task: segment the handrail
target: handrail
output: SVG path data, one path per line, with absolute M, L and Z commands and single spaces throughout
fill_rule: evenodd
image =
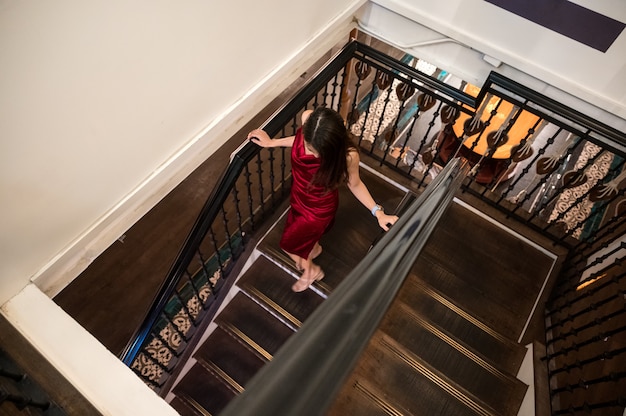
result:
M 130 366 L 136 357 L 163 309 L 174 292 L 179 278 L 185 273 L 186 267 L 192 260 L 196 249 L 199 245 L 217 216 L 222 205 L 231 191 L 234 183 L 245 166 L 258 152 L 258 146 L 249 142 L 240 151 L 236 153 L 202 209 L 173 264 L 149 309 L 144 320 L 131 339 L 119 357 L 126 365 Z
M 324 414 L 354 366 L 395 296 L 429 237 L 470 168 L 457 158 L 450 162 L 425 190 L 398 221 L 327 299 L 305 322 L 300 330 L 289 338 L 270 363 L 266 364 L 246 386 L 245 390 L 224 409 L 222 416 L 294 414 L 301 415 L 319 415 Z M 302 386 L 295 390 L 284 386 Z
M 391 68 L 400 69 L 402 73 L 411 77 L 435 91 L 440 95 L 451 97 L 451 99 L 475 108 L 481 103 L 474 97 L 440 80 L 424 74 L 413 67 L 395 59 L 377 50 L 370 46 L 361 43 L 357 43 L 357 51 L 368 57 L 372 57 Z
M 610 140 L 590 136 L 607 147 L 611 148 L 619 153 L 626 153 L 626 137 L 624 133 L 587 115 L 582 113 L 547 96 L 529 88 L 497 72 L 491 71 L 487 79 L 477 97 L 478 104 L 492 85 L 504 88 L 509 92 L 523 97 L 527 100 L 546 109 L 548 109 L 553 113 L 572 121 L 592 131 L 600 134 Z M 619 144 L 618 149 L 614 146 Z

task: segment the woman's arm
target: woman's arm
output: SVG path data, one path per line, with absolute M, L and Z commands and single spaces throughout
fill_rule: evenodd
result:
M 261 129 L 256 129 L 247 134 L 248 139 L 258 145 L 262 147 L 291 147 L 293 144 L 295 136 L 291 136 L 285 137 L 278 139 L 271 139 L 265 131 Z
M 390 224 L 394 224 L 398 219 L 398 217 L 394 215 L 388 215 L 381 209 L 374 210 L 378 205 L 374 200 L 365 184 L 361 180 L 359 172 L 359 164 L 360 158 L 357 151 L 350 151 L 348 155 L 348 180 L 347 184 L 349 189 L 358 200 L 371 212 L 373 211 L 381 228 L 387 231 Z
M 277 139 L 271 139 L 265 131 L 261 129 L 255 129 L 248 134 L 247 138 L 258 145 L 262 147 L 292 147 L 294 142 L 295 136 L 290 136 Z M 301 120 L 303 126 L 304 124 L 312 112 L 312 110 L 305 110 L 301 116 Z

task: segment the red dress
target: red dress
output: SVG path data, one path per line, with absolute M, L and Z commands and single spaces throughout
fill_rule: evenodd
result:
M 301 128 L 299 128 L 296 133 L 291 153 L 291 161 L 293 182 L 290 199 L 290 208 L 280 243 L 280 247 L 287 252 L 307 259 L 316 242 L 332 227 L 338 206 L 338 190 L 325 191 L 322 187 L 311 185 L 311 180 L 320 166 L 320 159 L 305 152 L 304 140 Z

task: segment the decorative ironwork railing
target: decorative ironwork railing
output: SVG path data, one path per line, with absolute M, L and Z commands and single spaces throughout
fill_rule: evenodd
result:
M 343 74 L 344 114 L 351 130 L 362 149 L 378 159 L 380 163 L 398 169 L 421 186 L 438 173 L 451 157 L 461 156 L 474 166 L 462 188 L 569 250 L 569 260 L 547 305 L 546 316 L 547 363 L 549 371 L 553 411 L 557 414 L 577 414 L 599 409 L 620 412 L 626 406 L 626 395 L 618 386 L 623 385 L 626 362 L 626 311 L 623 261 L 626 225 L 626 135 L 496 73 L 491 73 L 481 88 L 470 85 L 411 56 L 394 60 L 360 44 L 352 64 Z M 427 81 L 417 68 L 435 72 Z M 459 87 L 450 92 L 451 85 Z
M 626 229 L 625 165 L 626 155 L 626 135 L 496 73 L 491 73 L 482 87 L 474 86 L 444 71 L 425 65 L 417 58 L 399 53 L 397 59 L 353 40 L 329 61 L 299 93 L 272 117 L 263 128 L 273 137 L 294 134 L 301 111 L 324 104 L 344 115 L 349 130 L 362 151 L 414 181 L 419 189 L 426 187 L 453 158 L 460 156 L 473 167 L 461 188 L 570 250 L 568 265 L 548 305 L 548 342 L 551 348 L 549 366 L 558 365 L 555 339 L 577 338 L 568 323 L 564 333 L 556 332 L 561 309 L 575 300 L 586 270 L 602 260 L 603 251 L 619 245 Z M 229 270 L 245 246 L 248 236 L 285 196 L 289 187 L 289 158 L 282 149 L 261 149 L 249 142 L 239 150 L 199 216 L 143 324 L 123 355 L 123 360 L 159 391 L 174 370 L 200 321 L 212 316 L 228 283 Z M 622 323 L 606 333 L 613 339 L 621 337 L 624 315 L 614 311 L 599 315 L 581 308 L 580 316 L 614 322 L 617 315 Z M 555 394 L 553 404 L 558 411 L 560 384 L 567 362 L 553 377 Z M 623 287 L 623 273 L 606 273 L 613 292 Z M 585 291 L 606 283 L 601 279 L 595 279 Z M 602 401 L 607 403 L 624 399 L 624 394 Z M 584 398 L 587 408 L 599 404 Z M 574 301 L 583 305 L 590 296 Z

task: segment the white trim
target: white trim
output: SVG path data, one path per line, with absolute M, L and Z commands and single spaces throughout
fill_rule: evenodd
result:
M 526 345 L 526 352 L 523 360 L 517 375 L 518 379 L 528 386 L 517 414 L 519 416 L 533 416 L 536 414 L 535 409 L 535 392 L 534 369 L 534 352 L 533 343 Z

